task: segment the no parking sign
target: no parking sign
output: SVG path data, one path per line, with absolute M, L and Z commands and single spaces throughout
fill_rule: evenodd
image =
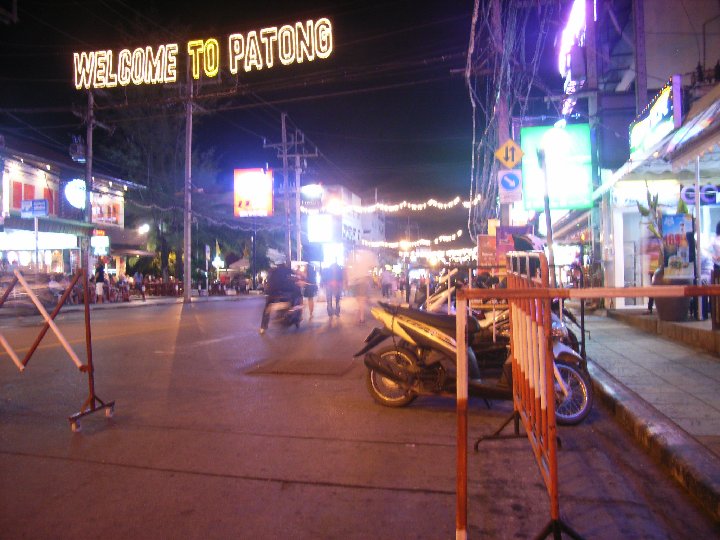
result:
M 522 175 L 521 170 L 517 169 L 507 170 L 502 169 L 498 171 L 498 193 L 501 205 L 515 202 L 522 200 Z

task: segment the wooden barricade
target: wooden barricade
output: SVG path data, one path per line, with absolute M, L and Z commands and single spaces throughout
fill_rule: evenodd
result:
M 70 284 L 59 299 L 53 311 L 49 314 L 19 270 L 14 270 L 14 278 L 0 299 L 0 308 L 2 308 L 11 293 L 18 284 L 22 287 L 45 321 L 37 337 L 21 361 L 5 337 L 0 332 L 0 343 L 22 373 L 45 335 L 51 329 L 73 362 L 81 372 L 86 373 L 88 378 L 89 394 L 82 406 L 80 412 L 71 415 L 68 419 L 73 431 L 79 431 L 80 427 L 79 418 L 103 409 L 108 417 L 113 415 L 115 401 L 104 402 L 96 396 L 94 386 L 94 370 L 92 358 L 92 353 L 88 281 L 84 270 L 80 269 L 76 274 Z M 87 363 L 83 364 L 54 321 L 63 306 L 79 281 L 84 292 L 86 348 Z
M 560 539 L 563 532 L 575 538 L 581 537 L 560 519 L 558 487 L 557 446 L 554 389 L 554 369 L 551 332 L 551 299 L 595 299 L 625 297 L 680 297 L 720 296 L 720 285 L 702 286 L 675 286 L 649 287 L 561 289 L 549 287 L 547 260 L 542 252 L 509 252 L 508 257 L 508 280 L 506 289 L 462 290 L 457 292 L 456 314 L 457 372 L 457 434 L 456 539 L 461 540 L 467 539 L 467 420 L 468 374 L 467 342 L 467 315 L 469 303 L 484 298 L 506 299 L 510 305 L 514 412 L 522 421 L 550 498 L 550 521 L 537 538 L 544 538 L 551 534 Z

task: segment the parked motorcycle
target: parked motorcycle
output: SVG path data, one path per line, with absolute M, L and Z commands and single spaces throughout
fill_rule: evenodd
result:
M 400 407 L 408 405 L 420 395 L 456 393 L 456 316 L 431 313 L 381 302 L 370 312 L 383 325 L 373 329 L 365 340 L 365 345 L 353 357 L 363 356 L 367 369 L 366 382 L 368 390 L 375 401 L 385 406 Z M 571 425 L 579 423 L 589 414 L 593 399 L 592 385 L 585 360 L 561 340 L 567 335 L 567 329 L 557 316 L 553 315 L 552 331 L 554 362 L 556 416 L 558 424 Z M 470 346 L 468 347 L 469 395 L 486 399 L 512 400 L 512 367 L 508 352 L 508 344 L 485 339 L 487 329 L 474 317 L 468 317 L 468 333 Z M 373 350 L 391 337 L 392 345 Z

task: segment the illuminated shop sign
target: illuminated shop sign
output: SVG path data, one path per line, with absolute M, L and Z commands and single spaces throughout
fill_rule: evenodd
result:
M 268 217 L 273 215 L 274 208 L 273 201 L 273 175 L 272 170 L 256 169 L 234 169 L 234 217 Z
M 526 210 L 544 211 L 545 179 L 544 173 L 537 157 L 538 150 L 544 150 L 545 154 L 550 209 L 579 209 L 592 207 L 592 177 L 590 131 L 588 124 L 569 124 L 564 127 L 554 126 L 521 127 L 521 148 L 525 157 L 522 161 L 523 201 Z
M 663 138 L 674 130 L 680 127 L 682 118 L 681 95 L 681 79 L 680 75 L 674 75 L 671 80 L 653 99 L 638 117 L 629 126 L 630 144 L 630 160 L 645 159 Z
M 703 205 L 713 205 L 718 204 L 720 197 L 720 186 L 707 184 L 707 185 L 700 186 L 699 190 L 700 196 L 700 203 Z M 695 205 L 695 186 L 683 186 L 681 189 L 681 199 L 687 204 L 693 206 Z
M 202 73 L 205 77 L 212 78 L 217 76 L 222 65 L 226 66 L 232 74 L 237 74 L 241 69 L 246 72 L 271 68 L 279 64 L 284 66 L 328 58 L 333 51 L 332 25 L 329 19 L 322 18 L 288 25 L 269 27 L 244 33 L 234 33 L 221 43 L 217 38 L 197 39 L 190 40 L 183 49 L 176 43 L 138 47 L 133 49 L 86 51 L 73 53 L 74 82 L 76 89 L 105 88 L 133 85 L 173 83 L 177 81 L 178 59 L 181 50 L 186 51 L 193 78 L 198 80 Z

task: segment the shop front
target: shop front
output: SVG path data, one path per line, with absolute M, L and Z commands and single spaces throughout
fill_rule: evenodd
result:
M 653 127 L 640 124 L 648 115 L 639 117 L 631 127 L 631 159 L 620 169 L 610 176 L 610 181 L 599 190 L 609 194 L 609 206 L 605 216 L 609 221 L 604 245 L 606 282 L 616 287 L 648 286 L 659 261 L 660 243 L 650 231 L 649 219 L 639 214 L 638 203 L 648 207 L 648 195 L 658 198 L 658 205 L 663 216 L 662 229 L 665 268 L 699 282 L 708 278 L 712 257 L 711 248 L 716 226 L 720 221 L 720 131 L 717 126 L 720 115 L 720 86 L 716 86 L 690 107 L 685 119 L 679 124 L 662 126 L 660 114 L 652 110 L 657 98 L 648 108 L 649 117 L 656 119 Z M 614 300 L 614 308 L 645 306 L 648 299 L 621 298 Z M 632 126 L 639 124 L 651 144 L 636 135 L 633 143 Z M 673 108 L 662 101 L 662 111 L 668 121 L 673 118 Z M 679 207 L 690 216 L 689 222 L 677 215 Z

